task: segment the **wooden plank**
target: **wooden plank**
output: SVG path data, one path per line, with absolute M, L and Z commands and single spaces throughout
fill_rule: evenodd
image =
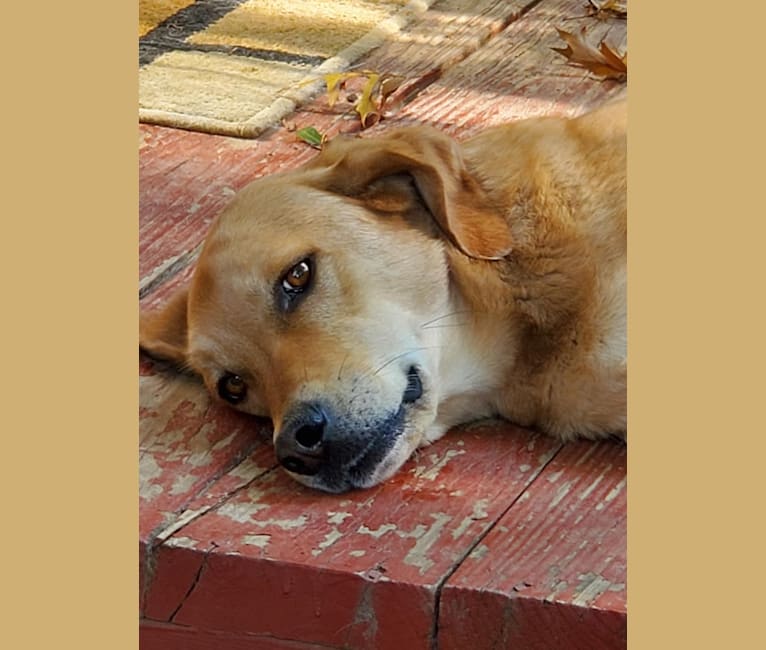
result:
M 144 359 L 140 366 L 140 472 L 139 493 L 141 502 L 139 531 L 143 539 L 159 527 L 169 525 L 174 516 L 202 489 L 246 458 L 255 455 L 271 456 L 271 441 L 260 421 L 213 403 L 201 383 L 192 378 L 175 373 L 168 375 L 156 371 L 154 362 Z M 264 462 L 264 472 L 273 465 Z
M 502 423 L 486 423 L 459 429 L 417 455 L 397 475 L 383 485 L 338 496 L 322 494 L 299 485 L 280 470 L 266 473 L 175 533 L 157 550 L 157 565 L 146 602 L 161 602 L 163 607 L 147 608 L 147 615 L 182 624 L 235 633 L 263 634 L 327 645 L 386 648 L 426 648 L 430 645 L 435 617 L 437 588 L 561 447 L 555 440 Z
M 139 538 L 140 595 L 143 603 L 155 566 L 153 547 L 165 535 L 220 501 L 253 478 L 275 466 L 269 428 L 261 421 L 213 403 L 201 383 L 193 378 L 159 370 L 162 365 L 143 357 L 139 366 L 140 375 Z
M 207 630 L 186 626 L 173 625 L 144 620 L 141 624 L 139 630 L 139 642 L 141 650 L 335 650 L 331 647 L 279 639 L 256 635 L 239 635 Z
M 186 262 L 182 256 L 187 255 L 199 245 L 213 220 L 243 185 L 267 171 L 276 171 L 282 165 L 307 159 L 313 153 L 297 142 L 271 144 L 140 125 L 142 143 L 140 149 L 139 182 L 140 191 L 139 210 L 139 275 L 142 288 L 156 281 L 171 265 Z M 280 159 L 272 159 L 276 149 L 280 151 Z
M 556 26 L 574 32 L 582 26 L 587 26 L 590 41 L 597 43 L 603 38 L 623 52 L 627 46 L 627 21 L 615 19 L 601 21 L 595 18 L 570 20 L 585 13 L 585 3 L 580 0 L 546 0 L 536 5 L 482 47 L 448 70 L 443 76 L 420 94 L 397 115 L 395 120 L 382 123 L 382 129 L 398 124 L 414 122 L 430 124 L 459 137 L 466 137 L 484 128 L 532 116 L 548 114 L 575 115 L 595 107 L 624 90 L 624 84 L 595 77 L 583 69 L 571 65 L 551 48 L 564 46 L 556 31 Z
M 439 618 L 439 647 L 445 650 L 523 647 L 527 650 L 599 650 L 626 647 L 626 448 L 612 441 L 595 444 L 586 441 L 567 444 L 446 583 L 442 591 Z

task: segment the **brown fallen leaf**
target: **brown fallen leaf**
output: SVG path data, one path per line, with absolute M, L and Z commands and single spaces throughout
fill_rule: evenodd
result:
M 585 26 L 578 33 L 571 33 L 556 27 L 560 38 L 568 45 L 564 48 L 550 48 L 566 58 L 572 64 L 584 67 L 593 73 L 606 79 L 612 79 L 622 81 L 627 80 L 627 52 L 621 56 L 603 40 L 596 47 L 588 42 Z

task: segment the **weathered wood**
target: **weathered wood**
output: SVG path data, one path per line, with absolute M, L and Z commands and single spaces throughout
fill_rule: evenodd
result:
M 600 443 L 578 442 L 568 444 L 482 541 L 481 546 L 461 565 L 442 590 L 439 624 L 439 647 L 445 650 L 523 647 L 530 650 L 594 650 L 624 648 L 626 643 L 626 455 L 624 446 L 610 442 Z
M 437 588 L 548 462 L 560 446 L 554 440 L 504 424 L 482 425 L 460 430 L 418 454 L 391 481 L 372 489 L 339 496 L 320 494 L 297 484 L 280 470 L 266 473 L 167 539 L 157 553 L 157 569 L 148 590 L 147 604 L 155 602 L 154 592 L 186 597 L 180 602 L 162 602 L 162 608 L 147 606 L 147 617 L 165 618 L 174 610 L 173 622 L 229 632 L 263 634 L 324 644 L 384 648 L 428 648 L 434 625 Z
M 173 531 L 218 502 L 230 493 L 275 465 L 270 437 L 262 422 L 224 407 L 213 405 L 201 383 L 190 377 L 157 371 L 156 363 L 142 358 L 140 365 L 139 546 L 142 599 L 150 581 L 154 566 L 153 547 Z
M 158 623 L 144 620 L 141 624 L 139 634 L 139 642 L 141 650 L 336 650 L 332 647 L 286 640 L 282 640 L 267 636 L 230 634 L 191 627 Z

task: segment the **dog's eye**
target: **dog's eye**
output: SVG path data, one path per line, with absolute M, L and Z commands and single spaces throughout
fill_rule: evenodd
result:
M 307 289 L 310 283 L 312 275 L 312 266 L 310 260 L 306 259 L 300 262 L 289 269 L 282 279 L 282 286 L 283 290 L 290 294 L 299 293 Z
M 232 373 L 225 373 L 219 380 L 217 385 L 219 396 L 230 403 L 235 404 L 241 402 L 245 397 L 247 393 L 247 385 L 240 376 Z

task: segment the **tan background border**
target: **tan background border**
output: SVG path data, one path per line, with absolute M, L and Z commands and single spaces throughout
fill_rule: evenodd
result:
M 137 6 L 115 2 L 105 14 L 102 2 L 30 5 L 11 3 L 4 9 L 4 84 L 5 106 L 3 199 L 3 465 L 3 646 L 14 648 L 137 648 L 136 476 L 137 172 Z M 759 98 L 763 9 L 754 14 L 755 3 L 708 8 L 689 0 L 673 3 L 632 3 L 630 22 L 630 381 L 629 648 L 750 648 L 762 643 L 764 470 L 763 420 L 759 407 L 764 400 L 763 243 L 763 104 Z
M 118 650 L 138 647 L 137 620 L 137 304 L 138 193 L 137 176 L 137 2 L 9 3 L 3 7 L 3 91 L 2 256 L 2 431 L 2 620 L 0 646 L 17 650 Z
M 692 1 L 652 3 L 632 1 L 630 14 L 629 203 L 629 505 L 628 578 L 629 644 L 630 649 L 745 649 L 763 645 L 764 563 L 764 424 L 759 409 L 764 402 L 764 301 L 766 277 L 763 266 L 763 225 L 763 102 L 752 97 L 761 93 L 763 8 L 754 13 L 755 4 L 706 6 Z

